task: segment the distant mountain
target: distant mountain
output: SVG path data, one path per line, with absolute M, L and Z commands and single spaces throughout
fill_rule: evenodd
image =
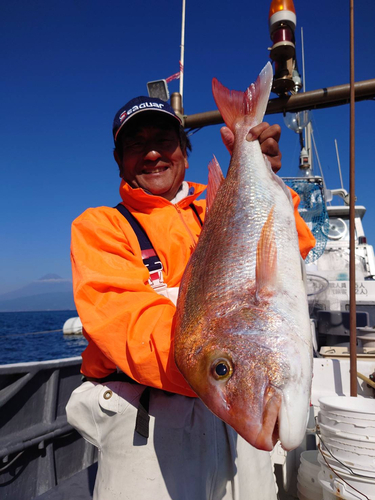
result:
M 64 310 L 75 309 L 72 287 L 72 281 L 53 274 L 47 274 L 41 278 L 17 290 L 0 295 L 0 312 L 32 311 L 51 310 Z
M 47 274 L 38 280 L 38 281 L 55 280 L 62 280 L 62 279 L 59 275 L 50 273 L 51 274 Z

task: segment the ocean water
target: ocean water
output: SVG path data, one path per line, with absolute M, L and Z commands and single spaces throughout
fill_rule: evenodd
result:
M 62 330 L 65 321 L 70 318 L 77 316 L 77 312 L 73 310 L 67 311 L 16 312 L 0 313 L 0 364 L 5 364 L 36 361 L 43 361 L 53 359 L 58 359 L 80 355 L 87 345 L 86 339 L 81 335 L 63 335 Z

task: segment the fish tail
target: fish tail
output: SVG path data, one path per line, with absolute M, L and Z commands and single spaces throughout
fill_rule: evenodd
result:
M 259 75 L 255 83 L 251 84 L 245 92 L 230 90 L 224 86 L 214 77 L 212 84 L 213 95 L 217 106 L 227 126 L 234 132 L 236 122 L 245 116 L 249 115 L 252 119 L 253 127 L 262 121 L 266 110 L 272 85 L 273 73 L 271 64 L 268 62 Z

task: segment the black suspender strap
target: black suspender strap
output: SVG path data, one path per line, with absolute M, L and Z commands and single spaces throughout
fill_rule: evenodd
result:
M 156 290 L 163 288 L 166 288 L 163 278 L 162 272 L 163 266 L 154 248 L 145 231 L 139 222 L 123 204 L 119 203 L 115 208 L 124 216 L 131 226 L 136 235 L 140 245 L 144 265 L 148 268 L 150 275 L 149 284 Z M 201 226 L 204 226 L 197 209 L 193 203 L 189 205 L 194 212 Z
M 142 258 L 144 264 L 148 269 L 150 275 L 148 282 L 155 291 L 159 291 L 168 287 L 164 282 L 162 272 L 163 268 L 162 264 L 151 243 L 145 231 L 141 225 L 126 207 L 120 203 L 115 207 L 128 221 L 136 235 L 140 245 Z
M 123 204 L 119 203 L 115 208 L 125 217 L 131 226 L 135 233 L 139 241 L 140 246 L 142 250 L 146 249 L 153 248 L 151 243 L 146 233 L 143 228 L 137 220 L 131 213 Z
M 191 207 L 195 214 L 198 219 L 199 222 L 202 228 L 203 224 L 203 223 L 201 219 L 197 209 L 193 203 L 192 202 L 189 206 Z
M 126 218 L 136 234 L 140 244 L 142 250 L 145 249 L 153 248 L 151 243 L 146 233 L 135 217 L 131 213 L 123 204 L 119 203 L 115 208 Z M 189 205 L 194 212 L 198 220 L 200 225 L 203 226 L 203 222 L 201 218 L 197 209 L 193 203 Z
M 120 203 L 115 207 L 127 220 L 131 226 L 135 233 L 139 242 L 141 249 L 143 262 L 150 272 L 160 269 L 161 263 L 146 233 L 143 228 L 137 220 L 125 206 Z

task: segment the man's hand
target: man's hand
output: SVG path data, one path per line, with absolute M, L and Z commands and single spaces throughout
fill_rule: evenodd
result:
M 273 171 L 276 173 L 281 169 L 281 154 L 278 143 L 281 133 L 281 129 L 279 125 L 275 124 L 271 126 L 267 122 L 262 122 L 250 130 L 246 138 L 250 142 L 254 140 L 259 140 L 263 154 L 267 157 L 270 162 Z M 227 127 L 221 127 L 221 133 L 222 139 L 230 154 L 233 152 L 234 140 L 234 136 L 231 130 Z

